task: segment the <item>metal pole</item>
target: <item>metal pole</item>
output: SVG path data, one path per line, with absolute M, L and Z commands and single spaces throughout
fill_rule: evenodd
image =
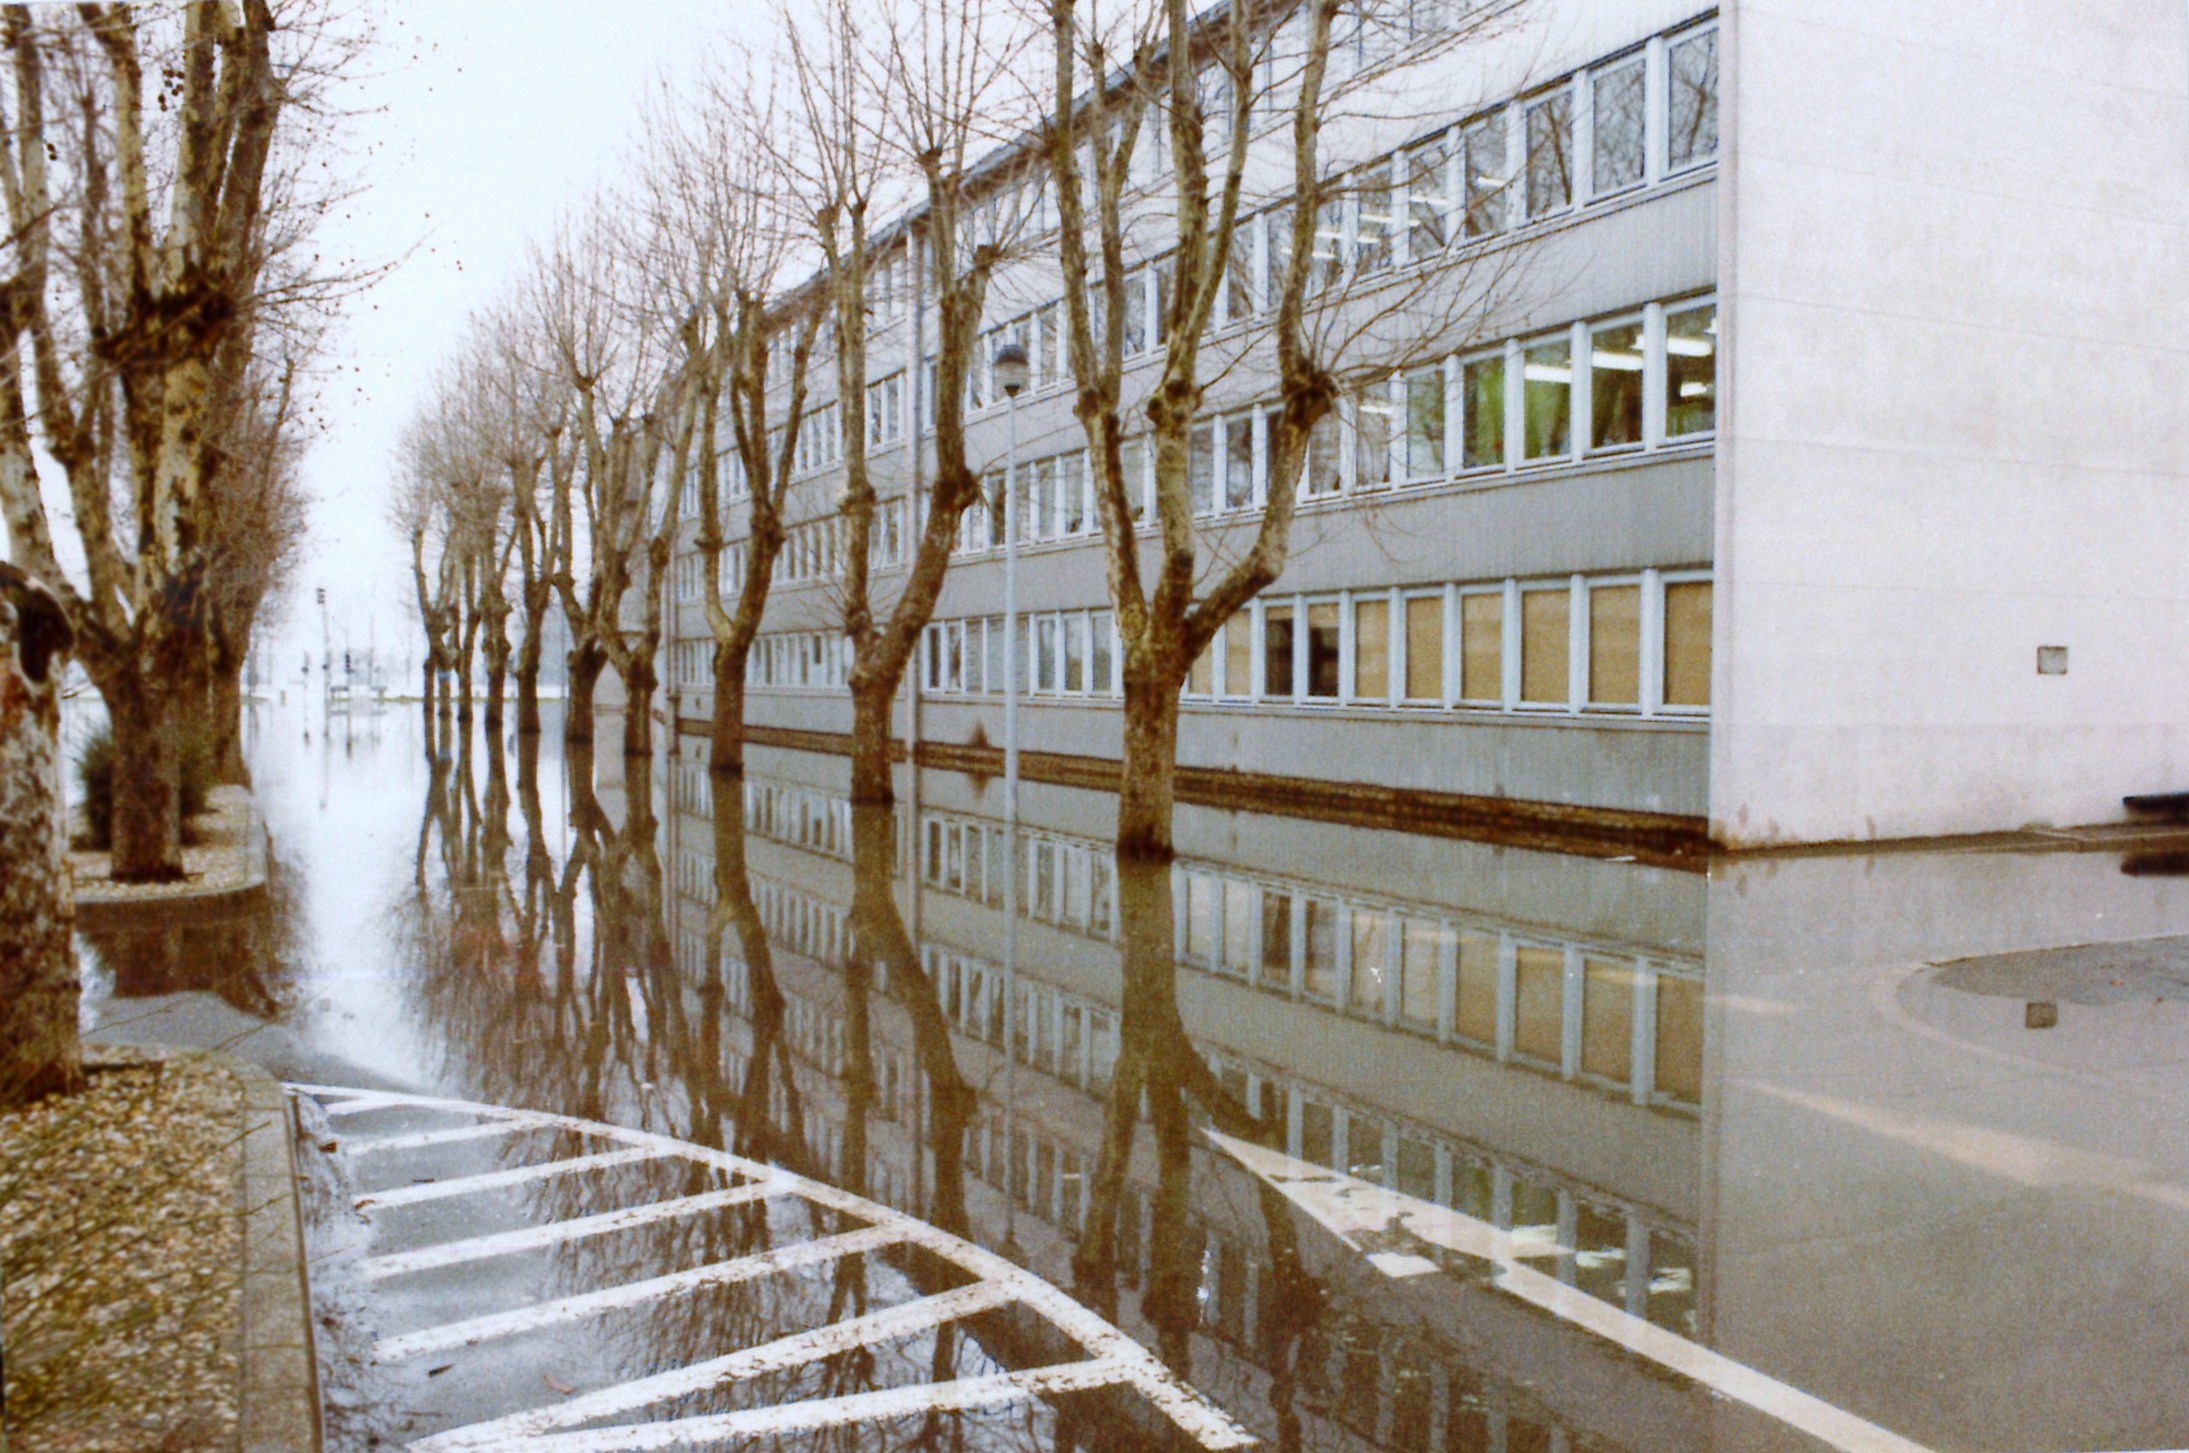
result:
M 1003 1152 L 1006 1214 L 1004 1255 L 1015 1258 L 1019 1254 L 1015 1238 L 1015 1189 L 1010 1183 L 1015 1134 L 1018 996 L 1016 980 L 1019 844 L 1017 707 L 1019 694 L 1018 625 L 1016 583 L 1018 528 L 1018 493 L 1016 485 L 1017 421 L 1017 388 L 1008 392 L 1008 438 L 1004 516 L 1005 534 L 1005 795 L 1006 839 L 1003 1039 L 1005 1132 Z
M 1018 756 L 1019 635 L 1017 601 L 1018 490 L 1016 486 L 1017 420 L 1017 389 L 1008 396 L 1008 439 L 1004 517 L 1005 527 L 1005 628 L 1006 642 L 1005 743 L 1005 802 L 1007 818 L 1015 829 L 1018 818 L 1019 761 Z

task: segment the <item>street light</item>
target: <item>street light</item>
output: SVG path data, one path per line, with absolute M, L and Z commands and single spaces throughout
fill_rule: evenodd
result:
M 1018 492 L 1016 484 L 1016 459 L 1018 444 L 1017 399 L 1029 380 L 1029 362 L 1025 347 L 1017 342 L 1005 342 L 992 357 L 993 380 L 1006 396 L 1008 423 L 1004 519 L 1005 545 L 1005 791 L 1006 833 L 1005 1011 L 1004 1018 L 1005 1100 L 1007 1120 L 1016 1107 L 1015 1079 L 1018 1000 L 1016 981 L 1016 925 L 1018 913 L 1018 755 L 1019 635 L 1016 588 L 1018 528 Z M 1014 1205 L 1006 1196 L 1006 1247 L 1015 1242 Z

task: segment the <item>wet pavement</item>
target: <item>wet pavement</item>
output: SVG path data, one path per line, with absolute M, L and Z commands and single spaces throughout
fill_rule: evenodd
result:
M 384 1365 L 329 1409 L 334 1445 L 650 1447 L 637 1419 L 688 1420 L 674 1437 L 713 1445 L 1119 1449 L 1208 1443 L 1140 1392 L 1060 1376 L 1081 1353 L 1039 1317 L 977 1303 L 980 1279 L 916 1243 L 862 1246 L 794 1273 L 623 1296 L 604 1312 L 455 1343 L 436 1332 L 842 1235 L 856 1220 L 770 1200 L 714 1203 L 742 1183 L 724 1156 L 872 1206 L 1057 1288 L 1270 1448 L 1317 1450 L 2133 1450 L 2189 1444 L 2189 882 L 2110 852 L 1909 852 L 1717 862 L 1708 873 L 1193 807 L 1179 809 L 1177 866 L 1151 873 L 1114 862 L 1104 793 L 1027 785 L 1014 834 L 996 781 L 908 769 L 894 812 L 852 812 L 843 759 L 758 748 L 744 783 L 717 796 L 695 739 L 653 764 L 567 758 L 551 727 L 536 759 L 479 741 L 430 765 L 413 711 L 346 721 L 259 707 L 252 758 L 278 861 L 263 917 L 166 938 L 86 944 L 89 1018 L 111 1036 L 232 1044 L 295 1081 L 563 1116 L 694 1147 L 697 1155 L 542 1169 L 635 1145 L 582 1139 L 564 1123 L 351 1155 L 352 1139 L 407 1139 L 483 1120 L 406 1100 L 358 1101 L 329 1123 L 356 1217 L 323 1246 L 331 1288 Z M 766 1349 L 867 1315 L 879 1331 L 785 1365 Z M 1020 1377 L 1030 1396 L 959 1408 L 932 1388 Z M 766 1409 L 868 1397 L 825 1425 L 754 1422 Z M 611 1390 L 666 1377 L 676 1395 L 640 1405 Z M 682 1202 L 669 1211 L 556 1231 L 625 1209 Z

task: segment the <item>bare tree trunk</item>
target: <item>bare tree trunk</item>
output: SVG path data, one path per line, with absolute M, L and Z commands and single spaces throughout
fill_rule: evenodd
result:
M 72 942 L 73 900 L 60 813 L 57 675 L 58 654 L 70 645 L 71 633 L 61 604 L 43 586 L 0 563 L 0 1109 L 73 1087 L 79 1078 L 78 1010 L 79 984 Z
M 566 742 L 590 745 L 594 742 L 595 718 L 595 694 L 598 681 L 607 664 L 607 657 L 596 644 L 589 642 L 573 648 L 569 655 L 564 737 Z
M 517 732 L 520 737 L 536 737 L 540 734 L 539 681 L 542 653 L 541 635 L 546 607 L 543 600 L 537 609 L 528 603 L 525 614 L 525 633 L 518 651 L 516 672 L 517 700 Z
M 249 786 L 252 778 L 242 753 L 240 724 L 244 705 L 239 662 L 235 669 L 223 664 L 216 666 L 207 688 L 203 723 L 214 780 L 219 783 Z
M 717 647 L 713 664 L 714 683 L 709 770 L 715 776 L 742 778 L 744 771 L 745 659 L 748 652 L 738 651 L 731 660 L 732 646 L 724 644 Z
M 855 804 L 887 805 L 893 802 L 893 777 L 890 752 L 894 679 L 875 685 L 853 687 L 853 744 L 850 801 Z
M 653 741 L 651 715 L 654 695 L 658 682 L 650 649 L 639 647 L 632 652 L 629 668 L 621 673 L 625 685 L 626 707 L 624 717 L 623 750 L 625 757 L 651 757 Z
M 116 675 L 99 684 L 110 718 L 113 746 L 111 830 L 111 877 L 118 882 L 169 882 L 182 878 L 179 807 L 181 754 L 177 728 L 181 725 L 178 694 L 168 682 Z
M 1175 792 L 1176 750 L 1179 706 L 1176 684 L 1161 671 L 1139 668 L 1128 659 L 1124 675 L 1124 746 L 1119 788 L 1117 851 L 1123 857 L 1162 862 L 1173 856 L 1171 823 Z

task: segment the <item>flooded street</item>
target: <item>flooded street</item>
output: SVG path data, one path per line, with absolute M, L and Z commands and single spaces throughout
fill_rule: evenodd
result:
M 639 1409 L 714 1422 L 705 1438 L 861 1448 L 1218 1447 L 1225 1418 L 1271 1449 L 2129 1451 L 2189 1442 L 2189 937 L 2189 882 L 2115 852 L 1909 852 L 1723 859 L 1702 871 L 1183 806 L 1173 869 L 1121 869 L 1109 852 L 1114 801 L 1094 790 L 1027 784 L 1014 835 L 997 780 L 901 768 L 895 811 L 852 811 L 843 758 L 755 747 L 740 796 L 715 792 L 694 737 L 651 764 L 567 757 L 552 718 L 535 762 L 484 740 L 432 763 L 413 708 L 350 721 L 260 704 L 251 757 L 277 860 L 265 906 L 236 921 L 86 944 L 87 1021 L 107 1036 L 228 1044 L 290 1080 L 374 1095 L 326 1096 L 334 1135 L 368 1127 L 394 1149 L 346 1157 L 378 1238 L 352 1287 L 399 1397 L 371 1419 L 330 1408 L 329 1433 L 453 1447 L 648 1445 L 608 1434 Z M 979 1404 L 1004 1378 L 1073 1364 L 1059 1318 L 1089 1314 L 1126 1332 L 1157 1370 L 1096 1385 L 1058 1374 Z M 675 1384 L 674 1371 L 865 1317 L 882 1319 L 799 1360 L 739 1364 L 734 1385 Z M 837 1236 L 807 1279 L 656 1281 Z M 457 1137 L 435 1100 L 538 1114 Z M 497 1236 L 458 1268 L 397 1259 L 430 1242 Z M 1210 1422 L 1150 1391 L 1164 1368 L 1223 1415 Z M 665 1197 L 676 1210 L 564 1231 L 529 1232 Z M 834 1399 L 804 1430 L 753 1411 Z M 571 1415 L 512 1424 L 551 1392 Z M 637 1134 L 609 1146 L 574 1121 Z

